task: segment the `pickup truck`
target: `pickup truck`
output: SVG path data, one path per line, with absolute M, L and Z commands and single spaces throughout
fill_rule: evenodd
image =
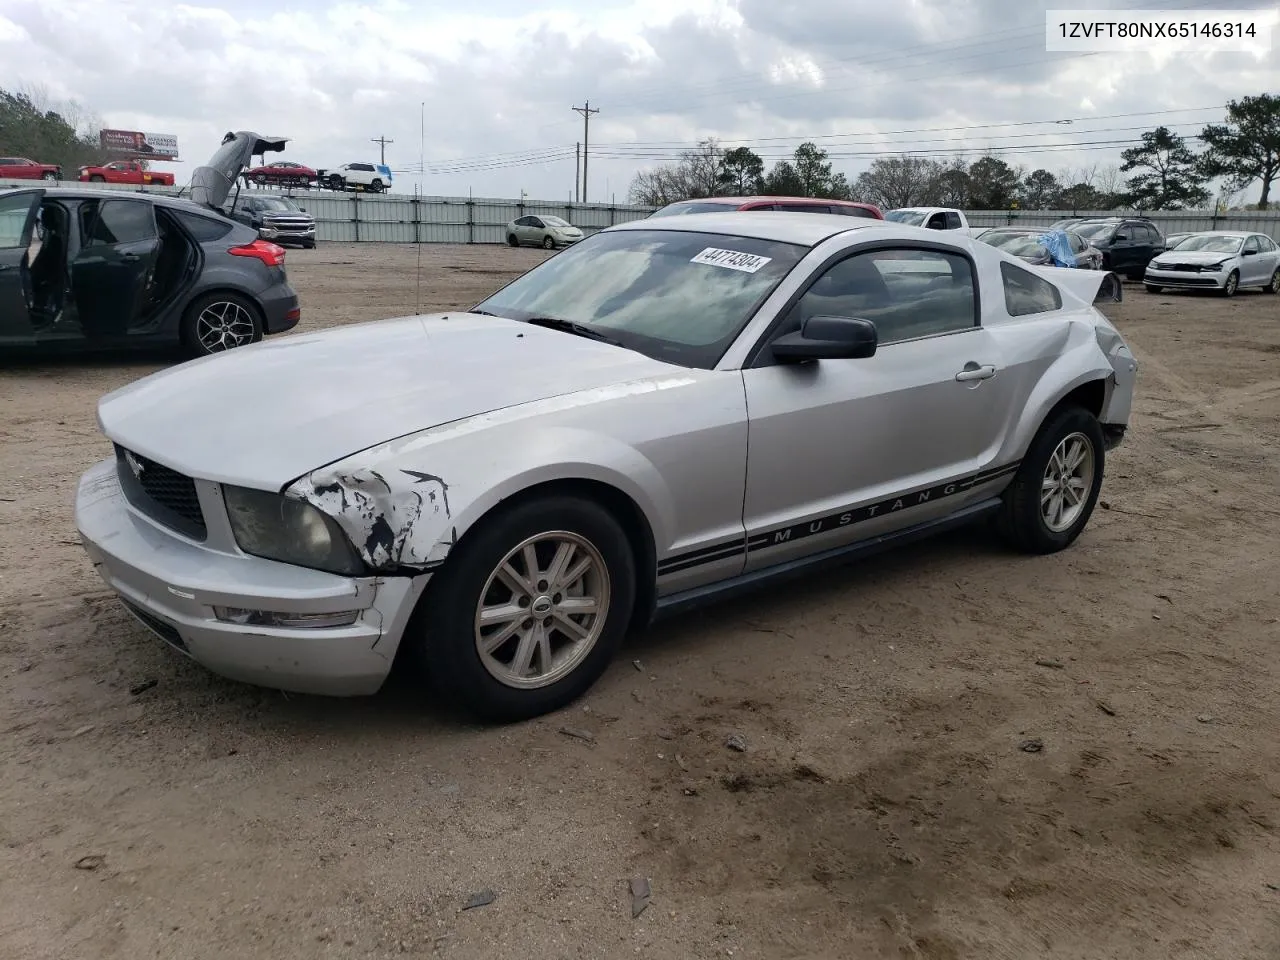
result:
M 0 157 L 0 179 L 20 179 L 54 181 L 62 180 L 62 170 L 60 166 L 48 164 L 41 164 L 27 158 L 17 157 Z
M 891 210 L 883 214 L 886 220 L 929 229 L 959 231 L 970 236 L 975 235 L 976 231 L 969 223 L 963 211 L 955 208 L 929 207 L 914 207 Z
M 173 186 L 175 182 L 174 174 L 147 170 L 139 161 L 115 161 L 102 166 L 90 166 L 80 167 L 78 180 L 84 182 L 104 182 L 108 183 L 165 186 Z

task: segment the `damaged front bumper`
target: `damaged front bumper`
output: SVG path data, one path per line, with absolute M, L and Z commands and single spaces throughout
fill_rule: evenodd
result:
M 113 458 L 92 467 L 80 480 L 75 509 L 77 529 L 96 570 L 138 620 L 171 646 L 218 674 L 235 680 L 293 692 L 353 697 L 376 692 L 389 674 L 399 641 L 428 576 L 350 578 L 244 555 L 236 548 L 224 515 L 208 508 L 209 534 L 205 544 L 188 539 L 141 514 L 124 497 Z

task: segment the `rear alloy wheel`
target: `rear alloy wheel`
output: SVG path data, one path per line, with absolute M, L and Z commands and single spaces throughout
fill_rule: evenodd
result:
M 550 236 L 546 236 L 542 242 L 542 246 L 544 249 L 551 250 L 555 248 L 555 240 Z
M 1222 291 L 1224 297 L 1231 297 L 1235 296 L 1239 288 L 1239 272 L 1233 270 L 1227 278 Z
M 1280 293 L 1280 267 L 1273 274 L 1268 284 L 1263 288 L 1265 293 L 1275 295 Z
M 1102 483 L 1105 458 L 1103 433 L 1095 416 L 1084 408 L 1074 405 L 1061 408 L 1046 421 L 1029 448 L 1012 483 L 1003 496 L 1004 503 L 997 517 L 997 527 L 1006 540 L 1024 553 L 1047 554 L 1065 549 L 1080 535 L 1094 510 Z
M 635 595 L 635 561 L 627 535 L 609 512 L 595 502 L 569 496 L 548 496 L 527 500 L 487 518 L 467 535 L 430 584 L 424 602 L 423 631 L 414 650 L 437 694 L 482 721 L 515 722 L 560 709 L 587 691 L 606 669 L 627 631 Z
M 183 325 L 183 341 L 198 356 L 213 355 L 262 340 L 263 328 L 256 306 L 244 296 L 228 292 L 217 292 L 198 299 L 188 308 Z

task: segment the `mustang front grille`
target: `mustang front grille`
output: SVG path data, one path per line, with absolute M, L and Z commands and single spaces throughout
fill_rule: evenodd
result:
M 147 458 L 117 446 L 117 461 L 119 478 L 125 495 L 137 509 L 161 523 L 193 539 L 204 540 L 207 536 L 207 528 L 193 479 Z

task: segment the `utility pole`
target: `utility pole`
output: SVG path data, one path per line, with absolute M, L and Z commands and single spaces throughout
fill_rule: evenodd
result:
M 380 163 L 385 166 L 385 146 L 395 142 L 386 138 L 383 136 L 379 138 L 374 138 L 370 141 L 380 145 Z
M 581 143 L 575 143 L 575 176 L 574 199 L 575 203 L 579 202 L 580 198 L 579 192 L 581 183 Z
M 600 112 L 600 110 L 590 108 L 588 99 L 582 108 L 576 107 L 570 108 L 584 117 L 584 137 L 582 145 L 582 171 L 581 180 L 582 184 L 581 197 L 581 202 L 587 202 L 587 171 L 589 148 L 589 124 L 591 116 Z

